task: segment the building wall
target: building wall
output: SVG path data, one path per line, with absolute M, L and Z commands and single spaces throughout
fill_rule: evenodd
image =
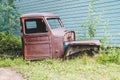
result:
M 20 2 L 17 1 L 16 4 L 17 5 L 20 7 L 19 10 L 22 14 L 26 13 L 37 12 L 48 12 L 57 14 L 61 17 L 64 24 L 67 29 L 76 31 L 76 34 L 80 33 L 80 35 L 83 39 L 84 36 L 88 37 L 87 33 L 84 27 L 82 27 L 83 22 L 84 22 L 89 19 L 88 18 L 89 10 L 88 11 L 89 4 L 91 0 L 20 0 Z M 96 36 L 95 39 L 102 39 L 104 35 L 108 36 L 107 40 L 109 44 L 115 45 L 119 45 L 120 43 L 120 10 L 120 0 L 95 0 L 95 7 L 96 11 L 95 15 L 98 16 L 102 16 L 100 22 L 97 26 L 97 28 L 95 36 Z M 105 29 L 106 28 L 108 29 Z

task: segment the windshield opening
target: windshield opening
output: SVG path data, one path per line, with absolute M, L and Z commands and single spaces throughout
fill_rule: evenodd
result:
M 62 27 L 61 22 L 59 18 L 48 18 L 47 20 L 51 28 L 52 29 L 61 28 Z

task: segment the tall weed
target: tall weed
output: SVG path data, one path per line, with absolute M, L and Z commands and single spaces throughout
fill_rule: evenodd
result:
M 102 64 L 106 64 L 111 63 L 120 64 L 120 49 L 118 48 L 108 48 L 110 49 L 103 50 L 100 54 L 96 55 L 95 56 L 97 62 Z
M 85 21 L 84 21 L 82 25 L 85 29 L 85 30 L 88 30 L 88 33 L 89 39 L 94 39 L 96 32 L 96 28 L 100 22 L 101 20 L 102 15 L 101 17 L 101 15 L 97 15 L 96 13 L 95 4 L 95 0 L 91 0 L 91 1 L 88 8 L 89 8 L 88 17 L 89 18 Z M 85 32 L 85 37 L 86 35 L 86 31 Z

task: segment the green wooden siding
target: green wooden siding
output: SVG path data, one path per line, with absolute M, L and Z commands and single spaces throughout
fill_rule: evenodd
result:
M 61 16 L 62 20 L 63 21 L 66 28 L 70 30 L 75 30 L 76 32 L 79 31 L 81 36 L 84 37 L 85 32 L 83 27 L 81 27 L 83 22 L 86 20 L 87 20 L 88 14 L 88 6 L 91 0 L 21 0 L 20 2 L 16 2 L 16 6 L 17 5 L 20 7 L 19 11 L 24 14 L 24 13 L 39 12 L 48 12 L 57 14 Z M 95 0 L 95 3 L 96 15 L 100 15 L 102 16 L 101 23 L 97 26 L 96 35 L 95 39 L 102 39 L 102 38 L 104 34 L 105 21 L 109 21 L 108 29 L 107 32 L 108 38 L 107 40 L 109 44 L 115 45 L 119 45 L 120 43 L 120 11 L 120 0 Z

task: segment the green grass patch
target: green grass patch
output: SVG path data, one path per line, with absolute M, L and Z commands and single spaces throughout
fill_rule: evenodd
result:
M 111 48 L 101 51 L 101 53 L 97 55 L 95 55 L 96 61 L 99 63 L 103 64 L 107 64 L 111 63 L 120 64 L 120 49 L 118 48 Z
M 87 62 L 84 64 L 82 59 L 76 58 L 77 59 L 63 61 L 61 60 L 48 60 L 33 62 L 28 62 L 24 64 L 17 66 L 18 65 L 14 66 L 11 66 L 18 71 L 20 71 L 27 79 L 32 80 L 98 80 L 96 79 L 103 80 L 120 80 L 120 75 L 119 77 L 120 71 L 120 66 L 115 64 L 104 65 L 100 64 L 97 63 L 89 58 Z
M 120 80 L 120 58 L 119 54 L 120 50 L 117 48 L 110 48 L 112 49 L 103 50 L 98 54 L 96 54 L 93 56 L 92 57 L 85 54 L 80 57 L 76 57 L 72 59 L 68 59 L 64 60 L 60 59 L 51 59 L 36 61 L 25 61 L 22 56 L 15 56 L 11 58 L 11 56 L 9 55 L 5 55 L 1 57 L 0 58 L 0 67 L 10 67 L 17 71 L 18 72 L 20 72 L 23 76 L 29 80 Z

